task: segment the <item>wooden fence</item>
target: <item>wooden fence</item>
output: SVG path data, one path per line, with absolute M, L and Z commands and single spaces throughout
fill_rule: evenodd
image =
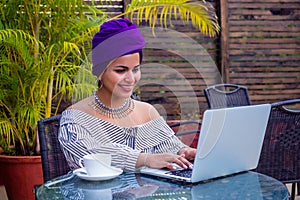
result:
M 225 32 L 222 31 L 222 41 L 224 41 L 222 52 L 224 77 L 226 82 L 241 84 L 248 87 L 253 103 L 263 103 L 274 102 L 289 99 L 300 98 L 300 0 L 244 0 L 236 1 L 230 0 L 228 1 L 220 1 L 223 12 L 221 16 L 222 18 L 222 27 L 226 27 Z
M 251 100 L 253 104 L 268 103 L 289 99 L 300 98 L 300 0 L 241 0 L 237 1 L 231 0 L 225 0 L 219 1 L 211 0 L 220 19 L 221 33 L 217 38 L 210 38 L 202 34 L 190 24 L 184 24 L 178 20 L 173 22 L 173 25 L 164 30 L 159 28 L 155 29 L 156 37 L 152 35 L 147 26 L 139 25 L 147 41 L 147 45 L 144 51 L 144 64 L 142 68 L 143 76 L 137 91 L 143 101 L 146 101 L 156 106 L 160 113 L 168 119 L 198 119 L 207 108 L 206 100 L 203 91 L 208 85 L 219 83 L 231 83 L 243 85 L 248 87 Z M 108 6 L 108 12 L 113 15 L 122 12 L 130 1 L 115 0 L 116 6 Z

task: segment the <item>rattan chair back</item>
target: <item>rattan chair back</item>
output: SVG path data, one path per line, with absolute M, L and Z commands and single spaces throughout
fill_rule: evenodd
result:
M 38 122 L 38 132 L 40 144 L 41 155 L 42 161 L 42 165 L 44 181 L 45 182 L 52 179 L 57 177 L 69 173 L 70 169 L 63 153 L 60 147 L 60 144 L 58 140 L 59 124 L 61 115 L 57 115 L 49 118 L 43 119 Z
M 295 183 L 300 182 L 300 99 L 293 99 L 295 100 L 290 100 L 274 103 L 273 102 L 266 132 L 263 146 L 258 166 L 254 171 L 268 175 L 284 183 L 292 183 L 292 200 L 295 195 Z
M 203 90 L 208 104 L 208 108 L 212 109 L 221 108 L 231 107 L 242 106 L 251 105 L 251 101 L 249 96 L 247 87 L 239 85 L 231 84 L 216 84 L 218 85 L 209 86 Z

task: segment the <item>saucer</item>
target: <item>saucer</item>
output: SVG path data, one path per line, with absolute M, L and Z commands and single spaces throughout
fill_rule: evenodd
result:
M 85 180 L 94 181 L 98 181 L 109 180 L 114 178 L 120 175 L 121 173 L 122 175 L 123 170 L 116 168 L 115 169 L 117 170 L 112 171 L 110 174 L 98 176 L 89 176 L 84 168 L 80 168 L 73 171 L 73 173 L 77 175 L 80 178 Z

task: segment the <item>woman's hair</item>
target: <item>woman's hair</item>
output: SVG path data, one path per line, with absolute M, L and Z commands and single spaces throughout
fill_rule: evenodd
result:
M 138 27 L 129 20 L 125 18 L 107 21 L 100 26 L 100 31 L 95 34 L 92 40 L 92 59 L 93 67 L 92 71 L 94 75 L 99 76 L 103 73 L 107 66 L 110 61 L 121 56 L 138 52 L 140 55 L 140 63 L 142 59 L 142 49 L 146 43 Z

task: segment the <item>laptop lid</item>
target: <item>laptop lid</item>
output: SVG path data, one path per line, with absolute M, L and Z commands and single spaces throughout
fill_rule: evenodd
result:
M 191 182 L 195 182 L 232 174 L 257 168 L 260 155 L 271 108 L 271 104 L 263 104 L 261 105 L 257 105 L 236 107 L 210 110 L 205 111 L 203 118 L 203 122 L 198 143 L 196 156 L 194 163 L 194 169 L 192 175 Z
M 256 105 L 207 110 L 204 112 L 197 149 L 193 170 L 191 178 L 184 178 L 175 176 L 165 171 L 168 170 L 144 168 L 140 171 L 142 173 L 189 182 L 197 182 L 249 170 L 256 168 L 258 163 L 269 116 L 271 105 L 269 104 L 263 104 L 259 105 Z

